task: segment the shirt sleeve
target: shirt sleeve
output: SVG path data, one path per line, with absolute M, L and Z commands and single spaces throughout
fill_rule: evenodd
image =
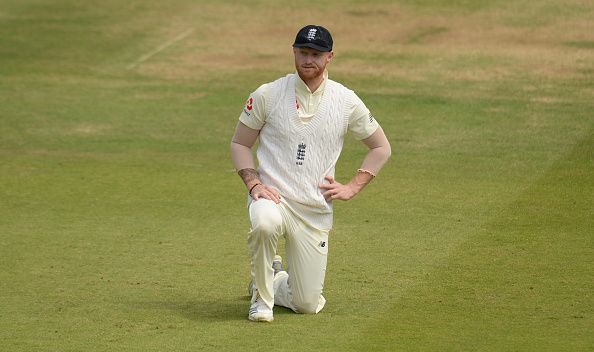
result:
M 378 122 L 376 120 L 360 98 L 353 92 L 353 105 L 350 110 L 348 130 L 352 133 L 357 140 L 362 140 L 367 138 L 375 132 L 379 126 Z
M 260 130 L 264 125 L 266 121 L 266 99 L 268 91 L 268 84 L 264 84 L 257 89 L 257 90 L 250 94 L 239 117 L 239 121 L 241 122 L 250 128 Z

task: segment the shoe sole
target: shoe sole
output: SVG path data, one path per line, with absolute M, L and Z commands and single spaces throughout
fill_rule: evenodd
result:
M 273 318 L 269 319 L 262 318 L 258 319 L 253 318 L 249 318 L 250 321 L 254 322 L 258 322 L 271 323 L 273 320 Z
M 272 317 L 268 317 L 262 316 L 256 317 L 252 316 L 248 316 L 248 318 L 250 321 L 257 322 L 271 322 L 275 319 Z

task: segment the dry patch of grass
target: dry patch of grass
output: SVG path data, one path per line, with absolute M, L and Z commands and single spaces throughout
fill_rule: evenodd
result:
M 572 42 L 588 42 L 592 27 L 591 21 L 574 16 L 549 16 L 547 21 L 538 25 L 509 23 L 518 6 L 510 6 L 466 13 L 415 11 L 411 8 L 395 4 L 371 4 L 326 8 L 323 15 L 304 8 L 286 8 L 275 4 L 262 10 L 240 5 L 216 5 L 218 18 L 190 24 L 196 27 L 196 33 L 162 54 L 138 66 L 139 72 L 168 79 L 208 79 L 220 71 L 239 72 L 261 69 L 290 72 L 293 68 L 290 45 L 297 28 L 306 23 L 322 23 L 332 30 L 335 40 L 336 58 L 330 69 L 342 75 L 370 76 L 418 81 L 433 81 L 488 82 L 509 80 L 519 75 L 559 79 L 569 79 L 583 76 L 583 70 L 594 65 L 594 53 L 585 45 L 566 45 Z M 162 38 L 171 37 L 191 23 L 171 24 L 172 31 Z M 202 6 L 190 9 L 190 13 L 210 12 Z M 217 26 L 210 25 L 216 20 Z
M 68 132 L 77 135 L 97 135 L 111 128 L 107 125 L 103 125 L 88 123 L 84 123 L 76 125 Z

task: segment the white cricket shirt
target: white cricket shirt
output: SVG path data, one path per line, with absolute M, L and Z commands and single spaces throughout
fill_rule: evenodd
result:
M 324 81 L 315 92 L 311 92 L 297 74 L 290 74 L 275 81 L 263 85 L 250 95 L 239 118 L 241 122 L 250 128 L 260 130 L 260 141 L 257 152 L 259 174 L 262 182 L 277 189 L 281 195 L 281 199 L 296 214 L 318 229 L 329 230 L 332 226 L 332 204 L 325 201 L 318 183 L 325 182 L 324 177 L 329 175 L 334 176 L 335 166 L 341 151 L 344 137 L 348 131 L 360 140 L 369 137 L 379 126 L 367 108 L 354 92 L 334 81 L 328 79 L 326 72 Z

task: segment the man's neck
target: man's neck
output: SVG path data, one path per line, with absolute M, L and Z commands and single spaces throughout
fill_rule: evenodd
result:
M 305 84 L 306 84 L 309 89 L 311 93 L 313 93 L 320 87 L 324 80 L 325 79 L 324 74 L 321 75 L 307 80 L 300 76 L 300 77 Z
M 306 81 L 304 79 L 304 82 L 308 87 L 313 94 L 318 88 L 319 88 L 322 83 L 324 79 L 324 77 L 322 76 L 320 76 L 313 79 Z

